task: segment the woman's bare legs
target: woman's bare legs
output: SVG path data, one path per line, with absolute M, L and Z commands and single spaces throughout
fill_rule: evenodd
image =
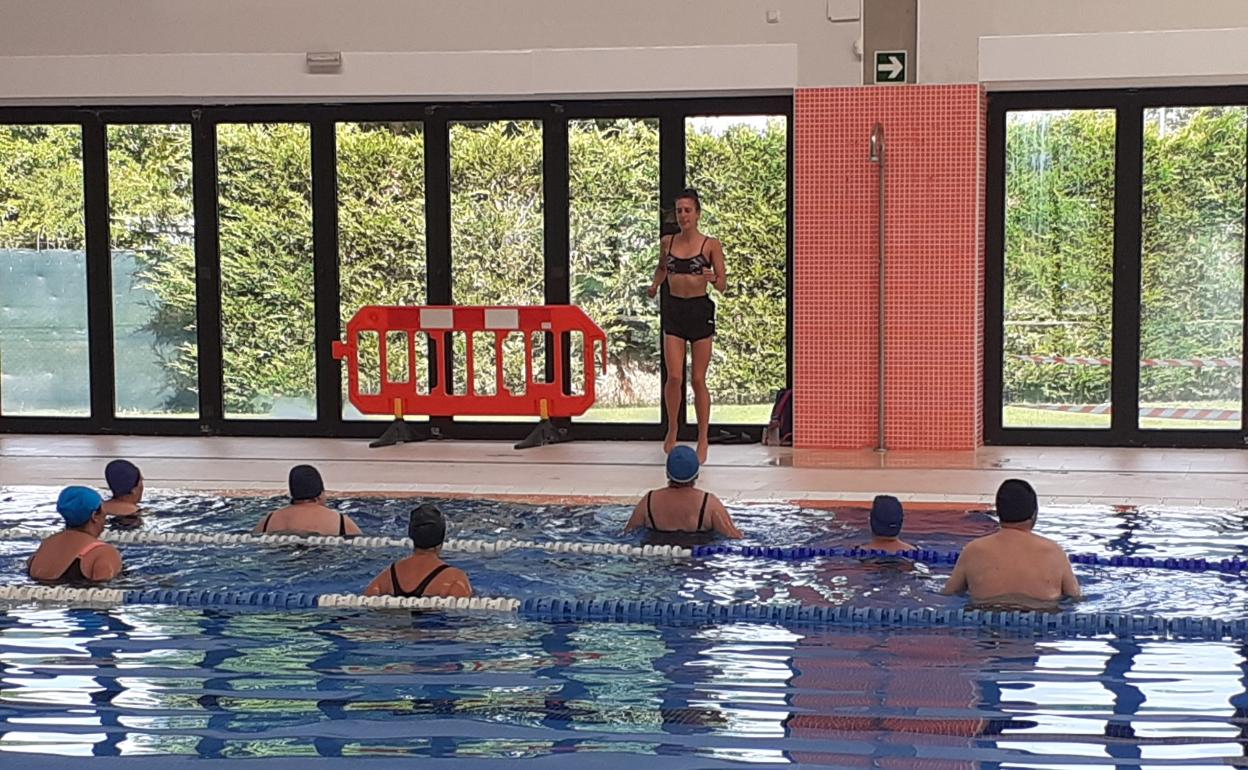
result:
M 668 453 L 676 446 L 678 426 L 679 410 L 682 399 L 683 378 L 685 365 L 686 343 L 684 339 L 670 335 L 663 334 L 663 353 L 667 371 L 664 386 L 664 394 L 668 427 L 664 445 L 664 452 Z
M 706 462 L 708 451 L 709 421 L 711 404 L 709 390 L 706 383 L 706 377 L 712 352 L 712 338 L 709 337 L 692 342 L 692 365 L 691 379 L 698 425 L 697 455 L 700 462 Z

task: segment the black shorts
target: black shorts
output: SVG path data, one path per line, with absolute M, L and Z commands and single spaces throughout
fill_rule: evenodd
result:
M 661 317 L 663 334 L 671 335 L 691 342 L 712 337 L 715 332 L 715 304 L 708 295 L 688 298 L 682 298 L 668 295 L 663 303 Z

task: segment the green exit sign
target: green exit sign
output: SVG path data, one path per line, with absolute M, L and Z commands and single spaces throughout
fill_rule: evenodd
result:
M 875 51 L 874 82 L 878 84 L 896 84 L 905 83 L 907 79 L 906 75 L 908 52 L 904 50 L 896 51 Z

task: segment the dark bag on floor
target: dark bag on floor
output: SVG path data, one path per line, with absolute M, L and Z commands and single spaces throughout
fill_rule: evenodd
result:
M 793 420 L 792 389 L 782 389 L 777 392 L 769 423 L 763 435 L 763 444 L 772 445 L 792 446 Z

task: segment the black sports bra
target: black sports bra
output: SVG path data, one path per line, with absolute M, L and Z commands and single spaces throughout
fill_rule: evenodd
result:
M 709 237 L 705 237 L 696 255 L 685 258 L 674 256 L 671 252 L 671 247 L 674 237 L 668 243 L 668 250 L 664 258 L 664 268 L 670 274 L 701 275 L 713 268 L 712 260 L 703 253 Z
M 414 598 L 424 597 L 424 593 L 435 578 L 444 571 L 451 567 L 447 564 L 442 564 L 431 570 L 421 582 L 413 589 L 409 591 L 402 588 L 398 576 L 395 563 L 391 563 L 390 568 L 393 595 L 401 597 Z
M 339 514 L 340 519 L 338 537 L 347 537 L 346 526 L 346 519 L 344 514 L 340 513 Z M 263 521 L 261 528 L 261 533 L 267 533 L 269 524 L 272 516 L 276 512 L 270 512 Z
M 648 524 L 648 528 L 653 532 L 660 533 L 673 534 L 688 533 L 688 531 L 682 530 L 664 530 L 657 527 L 654 520 L 651 505 L 651 496 L 653 492 L 647 492 L 646 501 L 646 512 Z M 705 516 L 705 511 L 709 497 L 709 492 L 704 494 L 700 509 L 697 527 L 694 532 L 710 531 L 703 528 Z

